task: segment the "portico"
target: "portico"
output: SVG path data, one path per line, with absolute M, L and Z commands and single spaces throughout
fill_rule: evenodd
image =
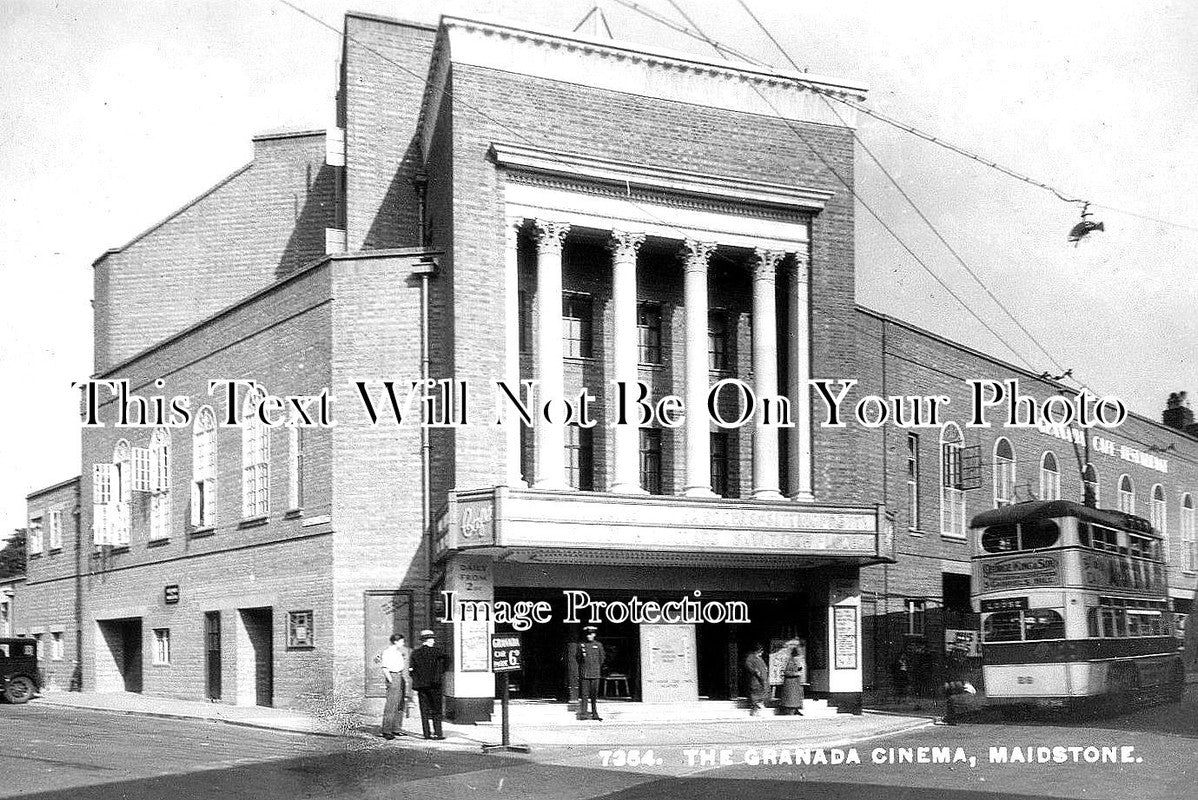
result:
M 563 292 L 563 247 L 574 238 L 603 243 L 610 257 L 604 268 L 611 287 L 611 346 L 597 351 L 607 377 L 628 386 L 638 377 L 638 255 L 646 241 L 676 251 L 682 272 L 680 348 L 676 346 L 673 391 L 686 399 L 687 412 L 673 466 L 679 476 L 676 493 L 691 497 L 712 497 L 712 424 L 707 409 L 713 371 L 710 323 L 713 264 L 746 272 L 751 279 L 751 357 L 748 374 L 735 376 L 749 383 L 758 398 L 780 398 L 790 417 L 779 425 L 751 425 L 751 478 L 741 496 L 756 499 L 813 502 L 810 405 L 810 221 L 827 200 L 827 192 L 743 181 L 496 144 L 491 151 L 505 178 L 505 311 L 506 380 L 515 386 L 521 378 L 538 380 L 539 402 L 563 398 L 563 319 L 556 309 Z M 556 491 L 571 488 L 564 471 L 564 425 L 535 424 L 531 477 L 521 467 L 520 430 L 513 424 L 506 429 L 506 472 L 509 484 Z M 611 430 L 611 458 L 605 474 L 595 482 L 614 494 L 642 493 L 639 432 L 635 425 L 616 425 Z M 520 370 L 520 329 L 519 246 L 523 237 L 532 242 L 536 313 L 532 370 Z M 780 454 L 779 429 L 789 428 L 787 453 Z M 784 269 L 788 294 L 780 300 L 776 289 Z M 786 458 L 787 487 L 780 484 L 781 458 Z M 786 338 L 779 337 L 779 316 L 784 314 Z M 779 364 L 785 365 L 786 385 L 780 387 Z M 625 403 L 625 419 L 635 412 Z

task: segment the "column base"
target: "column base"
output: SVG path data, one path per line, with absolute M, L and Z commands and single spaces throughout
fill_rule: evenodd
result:
M 776 489 L 760 489 L 754 490 L 751 494 L 751 499 L 755 500 L 770 501 L 781 501 L 785 500 L 784 496 Z
M 692 487 L 684 487 L 682 494 L 687 497 L 718 497 L 710 487 L 698 486 L 694 486 Z
M 815 502 L 814 494 L 809 491 L 802 491 L 791 496 L 790 500 L 797 502 Z
M 606 490 L 610 493 L 641 495 L 647 495 L 649 492 L 638 484 L 618 484 L 613 486 Z

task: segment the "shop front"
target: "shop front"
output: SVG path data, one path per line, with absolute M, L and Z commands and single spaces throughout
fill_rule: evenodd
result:
M 513 678 L 518 698 L 572 703 L 578 699 L 576 649 L 586 625 L 595 625 L 606 656 L 599 694 L 613 701 L 652 703 L 728 701 L 744 695 L 743 662 L 756 643 L 762 645 L 770 662 L 785 658 L 796 645 L 805 654 L 809 691 L 847 710 L 859 709 L 862 684 L 859 567 L 890 560 L 891 523 L 883 508 L 827 507 L 793 503 L 497 489 L 453 495 L 437 519 L 435 551 L 441 577 L 434 590 L 433 608 L 453 664 L 447 685 L 447 713 L 462 722 L 490 717 L 495 681 L 486 659 L 489 633 L 512 630 L 522 633 L 525 670 Z

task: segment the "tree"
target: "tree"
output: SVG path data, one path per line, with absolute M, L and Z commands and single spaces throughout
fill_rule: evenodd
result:
M 26 567 L 26 543 L 27 529 L 16 529 L 11 537 L 5 542 L 3 547 L 0 551 L 0 579 L 24 575 Z

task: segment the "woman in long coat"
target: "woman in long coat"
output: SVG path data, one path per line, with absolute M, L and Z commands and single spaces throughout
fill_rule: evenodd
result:
M 784 714 L 800 714 L 802 709 L 804 696 L 803 687 L 803 662 L 800 656 L 798 648 L 792 648 L 789 658 L 784 667 L 780 703 Z

